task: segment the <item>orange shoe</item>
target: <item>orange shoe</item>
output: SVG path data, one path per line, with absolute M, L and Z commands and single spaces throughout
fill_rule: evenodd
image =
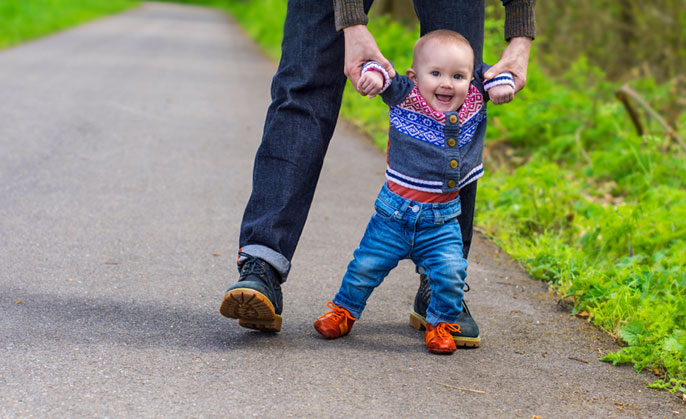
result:
M 314 323 L 314 327 L 320 334 L 329 339 L 334 339 L 348 334 L 351 330 L 355 321 L 358 319 L 351 316 L 349 312 L 345 308 L 339 307 L 332 302 L 328 302 L 327 306 L 333 310 L 324 314 Z
M 435 326 L 434 326 L 429 323 L 426 324 L 425 338 L 425 342 L 430 352 L 438 354 L 450 354 L 456 351 L 456 345 L 450 332 L 455 332 L 460 333 L 460 325 L 443 322 Z

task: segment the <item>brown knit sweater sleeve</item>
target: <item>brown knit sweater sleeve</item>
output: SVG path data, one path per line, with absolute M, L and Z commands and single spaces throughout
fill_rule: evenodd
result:
M 505 4 L 506 15 L 505 22 L 505 38 L 508 40 L 514 37 L 525 36 L 535 39 L 535 16 L 534 12 L 536 0 L 512 0 Z M 364 8 L 362 0 L 333 0 L 335 16 L 335 22 L 336 30 L 341 30 L 346 27 L 361 24 L 366 25 L 368 21 Z
M 335 16 L 335 22 L 336 30 L 340 31 L 346 27 L 360 24 L 365 25 L 367 24 L 368 20 L 367 16 L 364 11 L 363 0 L 333 0 Z
M 505 4 L 505 39 L 509 40 L 514 37 L 526 36 L 534 40 L 536 31 L 535 18 L 535 8 L 536 0 L 512 0 Z

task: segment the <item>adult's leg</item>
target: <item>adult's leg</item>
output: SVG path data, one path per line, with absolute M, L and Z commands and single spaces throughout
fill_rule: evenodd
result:
M 439 29 L 450 29 L 462 34 L 470 43 L 474 51 L 475 61 L 475 66 L 482 64 L 484 35 L 485 7 L 484 0 L 414 0 L 415 11 L 420 22 L 420 35 Z M 463 240 L 463 257 L 467 258 L 470 250 L 473 234 L 473 222 L 477 185 L 475 181 L 460 189 L 460 197 L 462 208 L 462 212 L 458 219 Z M 457 346 L 480 346 L 479 328 L 463 299 L 462 312 L 458 318 L 462 332 L 460 336 L 454 336 Z M 415 299 L 413 310 L 410 317 L 410 322 L 413 327 L 422 328 L 425 321 L 426 311 L 430 302 L 431 289 L 425 274 L 420 271 L 420 284 Z M 468 285 L 465 290 L 469 289 Z
M 484 36 L 485 6 L 484 0 L 414 0 L 415 11 L 420 23 L 420 35 L 439 29 L 451 29 L 461 34 L 470 42 L 475 54 L 475 64 L 479 65 L 482 61 L 483 42 Z
M 307 217 L 328 145 L 336 125 L 346 78 L 343 73 L 344 57 L 344 34 L 335 30 L 332 1 L 316 2 L 301 0 L 289 0 L 285 24 L 281 59 L 278 70 L 272 81 L 272 101 L 267 113 L 261 144 L 257 152 L 254 165 L 252 193 L 244 213 L 239 242 L 242 252 L 265 260 L 279 272 L 282 283 L 286 278 L 290 268 L 290 263 Z M 366 0 L 367 11 L 372 0 Z

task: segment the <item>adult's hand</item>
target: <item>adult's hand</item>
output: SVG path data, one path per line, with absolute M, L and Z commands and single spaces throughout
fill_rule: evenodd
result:
M 500 61 L 491 67 L 483 76 L 489 80 L 501 73 L 506 72 L 512 73 L 515 85 L 515 93 L 520 91 L 526 85 L 527 71 L 532 39 L 527 37 L 515 37 L 510 40 L 508 45 L 503 52 Z
M 372 35 L 365 25 L 354 25 L 343 29 L 345 40 L 345 58 L 344 73 L 358 92 L 362 94 L 358 86 L 362 67 L 366 62 L 375 61 L 382 65 L 391 77 L 395 77 L 395 72 L 390 63 L 381 53 Z

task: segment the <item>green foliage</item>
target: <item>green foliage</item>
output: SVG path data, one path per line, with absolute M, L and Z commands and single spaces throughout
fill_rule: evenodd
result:
M 140 2 L 137 0 L 1 0 L 0 5 L 0 49 L 28 40 L 36 38 L 104 15 L 121 11 L 134 6 Z
M 277 60 L 280 56 L 280 48 L 286 11 L 286 6 L 287 2 L 284 0 L 260 0 L 257 2 L 243 1 L 209 0 L 211 4 L 226 9 L 242 23 L 251 22 L 248 24 L 242 24 L 244 29 L 267 53 L 271 57 Z
M 662 79 L 671 79 L 681 74 L 686 63 L 686 11 L 683 0 L 655 0 L 648 2 L 637 0 L 578 0 L 574 2 L 537 2 L 537 44 L 543 53 L 546 68 L 555 73 L 562 72 L 581 55 L 586 55 L 594 66 L 605 69 L 614 80 L 635 79 L 637 74 L 654 75 Z

